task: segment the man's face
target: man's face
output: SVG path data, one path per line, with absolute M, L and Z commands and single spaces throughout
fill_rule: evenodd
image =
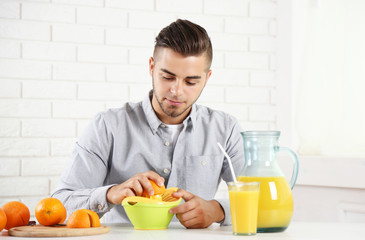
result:
M 192 105 L 198 98 L 211 74 L 211 70 L 207 71 L 207 60 L 205 55 L 197 56 L 189 56 L 185 57 L 167 48 L 160 48 L 155 55 L 155 59 L 151 57 L 149 61 L 149 68 L 153 83 L 153 91 L 152 106 L 160 120 L 167 124 L 176 124 L 180 123 L 186 118 L 190 111 Z

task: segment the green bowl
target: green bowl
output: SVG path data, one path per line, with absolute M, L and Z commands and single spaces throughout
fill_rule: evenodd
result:
M 133 225 L 135 229 L 142 230 L 149 230 L 166 229 L 170 222 L 174 214 L 169 213 L 170 209 L 180 204 L 181 199 L 171 202 L 165 202 L 162 204 L 157 203 L 133 202 L 129 202 L 127 197 L 122 203 L 128 217 Z

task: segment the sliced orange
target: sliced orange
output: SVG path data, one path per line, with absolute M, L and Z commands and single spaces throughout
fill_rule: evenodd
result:
M 80 209 L 73 212 L 67 221 L 66 226 L 66 227 L 71 228 L 85 228 L 96 227 L 100 227 L 100 221 L 99 217 L 94 211 L 87 209 Z
M 164 190 L 166 190 L 164 185 L 162 186 L 161 187 L 156 184 L 153 180 L 149 180 L 152 186 L 154 191 L 154 195 L 152 196 L 160 195 L 166 191 Z M 147 197 L 151 197 L 144 189 L 142 195 L 142 196 Z
M 89 214 L 91 222 L 91 227 L 100 227 L 101 223 L 100 225 L 100 219 L 97 213 L 93 211 L 88 209 L 83 209 Z

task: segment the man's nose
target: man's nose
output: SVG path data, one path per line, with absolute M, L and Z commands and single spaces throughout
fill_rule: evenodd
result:
M 179 80 L 176 80 L 172 85 L 170 90 L 172 94 L 173 94 L 177 96 L 181 95 L 183 92 L 183 81 Z

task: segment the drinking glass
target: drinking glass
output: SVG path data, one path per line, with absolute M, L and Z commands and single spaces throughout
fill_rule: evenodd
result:
M 257 220 L 258 210 L 260 182 L 227 182 L 228 186 L 230 203 L 230 208 L 232 221 L 233 235 L 255 235 L 257 231 Z

